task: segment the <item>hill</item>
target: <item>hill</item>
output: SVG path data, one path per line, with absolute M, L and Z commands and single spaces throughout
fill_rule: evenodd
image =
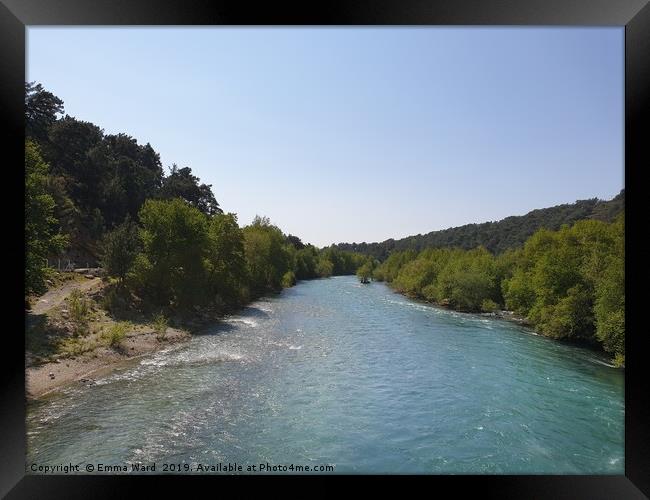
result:
M 340 250 L 359 252 L 383 260 L 394 250 L 399 251 L 413 249 L 456 247 L 464 249 L 471 249 L 481 245 L 496 255 L 508 249 L 520 246 L 534 233 L 541 228 L 557 230 L 564 224 L 570 225 L 579 220 L 588 219 L 595 219 L 607 222 L 613 221 L 618 214 L 624 211 L 625 193 L 622 189 L 619 194 L 612 199 L 607 201 L 596 198 L 534 210 L 522 216 L 511 216 L 499 221 L 465 225 L 412 236 L 396 240 L 390 239 L 376 243 L 340 243 L 332 246 Z

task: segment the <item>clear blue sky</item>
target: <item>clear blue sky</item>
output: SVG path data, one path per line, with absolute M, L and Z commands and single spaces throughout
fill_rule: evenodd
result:
M 164 166 L 187 166 L 212 188 L 223 210 L 237 213 L 241 226 L 250 222 L 255 214 L 265 215 L 284 230 L 318 246 L 339 242 L 381 241 L 469 223 L 495 220 L 548 206 L 593 197 L 610 198 L 624 187 L 624 28 L 209 28 L 105 28 L 29 27 L 27 38 L 27 80 L 39 82 L 64 100 L 66 113 L 98 125 L 108 133 L 126 132 L 159 152 Z

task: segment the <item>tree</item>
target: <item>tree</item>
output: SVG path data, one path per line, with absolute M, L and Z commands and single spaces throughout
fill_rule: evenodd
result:
M 555 338 L 563 338 L 600 342 L 605 350 L 616 355 L 619 360 L 624 360 L 624 306 L 625 302 L 624 279 L 624 234 L 622 217 L 614 223 L 607 223 L 597 220 L 582 220 L 570 227 L 564 226 L 558 231 L 540 230 L 528 239 L 519 255 L 511 277 L 505 277 L 502 285 L 506 306 L 526 316 L 542 334 Z
M 287 271 L 291 270 L 290 254 L 285 245 L 285 237 L 279 228 L 271 224 L 268 218 L 256 216 L 252 224 L 243 229 L 245 241 L 245 250 L 249 277 L 252 290 L 259 295 L 267 290 L 279 290 L 282 286 L 282 278 Z
M 248 277 L 247 273 L 243 231 L 238 227 L 236 214 L 214 214 L 208 225 L 208 238 L 209 238 L 207 259 L 208 287 L 216 303 L 234 306 L 248 299 Z
M 288 242 L 296 248 L 296 250 L 300 250 L 304 248 L 305 248 L 305 246 L 299 237 L 289 234 L 288 233 L 287 238 Z
M 163 179 L 161 188 L 159 192 L 159 197 L 167 199 L 179 197 L 185 200 L 197 208 L 206 215 L 214 215 L 222 212 L 211 190 L 211 185 L 199 184 L 199 178 L 193 175 L 189 167 L 179 168 L 174 164 L 170 170 L 169 175 Z
M 107 171 L 104 167 L 108 163 L 109 154 L 108 150 L 102 147 L 103 131 L 92 123 L 81 121 L 67 115 L 63 118 L 58 120 L 49 127 L 48 134 L 49 140 L 43 151 L 54 175 L 63 175 L 66 179 L 66 188 L 77 206 L 85 210 L 99 208 L 101 199 L 97 196 L 102 190 L 102 182 Z
M 33 141 L 27 140 L 25 147 L 25 237 L 26 259 L 25 267 L 26 289 L 26 294 L 43 292 L 45 288 L 46 258 L 63 250 L 67 240 L 64 235 L 57 232 L 57 220 L 53 217 L 54 207 L 54 199 L 46 192 L 46 179 L 48 167 L 41 157 L 39 149 Z
M 333 272 L 334 266 L 331 261 L 327 258 L 321 254 L 317 263 L 316 268 L 316 272 L 319 277 L 328 277 L 332 276 Z
M 318 261 L 318 250 L 312 245 L 307 245 L 296 252 L 295 261 L 295 273 L 297 279 L 311 279 L 317 277 L 318 273 L 316 269 Z
M 63 101 L 51 93 L 43 89 L 42 85 L 34 82 L 25 82 L 25 127 L 26 137 L 34 140 L 40 143 L 46 142 L 48 129 L 56 120 L 56 115 L 63 112 Z
M 376 266 L 375 258 L 368 257 L 363 264 L 357 270 L 356 274 L 359 279 L 362 283 L 369 283 L 373 275 L 374 270 Z
M 177 198 L 170 200 L 146 200 L 139 214 L 141 226 L 140 235 L 144 249 L 136 258 L 131 275 L 132 281 L 138 289 L 158 305 L 175 307 L 182 309 L 192 305 L 204 304 L 210 298 L 205 295 L 206 277 L 206 255 L 209 251 L 208 222 L 207 217 L 196 208 L 183 200 Z
M 398 251 L 392 252 L 384 262 L 375 269 L 374 278 L 380 281 L 392 282 L 396 277 L 403 266 L 416 258 L 417 254 L 416 250 L 407 250 L 405 251 Z
M 606 351 L 616 355 L 615 362 L 620 365 L 624 365 L 625 359 L 625 267 L 624 258 L 625 250 L 624 246 L 625 240 L 623 215 L 621 215 L 616 222 L 610 226 L 610 231 L 614 239 L 614 243 L 610 248 L 611 252 L 601 278 L 595 288 L 595 301 L 594 312 L 597 326 L 596 335 Z
M 137 225 L 128 215 L 124 222 L 113 230 L 104 236 L 102 244 L 102 256 L 101 263 L 107 275 L 119 278 L 122 285 L 133 264 L 140 247 L 139 230 Z
M 97 158 L 98 162 L 105 169 L 106 175 L 103 181 L 103 198 L 101 206 L 108 227 L 118 224 L 128 215 L 135 218 L 145 199 L 152 197 L 161 186 L 163 174 L 159 156 L 149 144 L 139 145 L 135 139 L 125 134 L 105 135 L 103 142 L 104 159 Z

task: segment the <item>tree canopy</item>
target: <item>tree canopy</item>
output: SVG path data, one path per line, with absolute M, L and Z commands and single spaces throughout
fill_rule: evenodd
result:
M 46 179 L 48 166 L 42 159 L 38 146 L 31 141 L 27 141 L 25 149 L 25 236 L 26 258 L 25 270 L 26 294 L 43 291 L 45 287 L 46 267 L 45 261 L 51 255 L 62 249 L 66 242 L 65 236 L 57 231 L 57 221 L 54 216 L 55 200 L 46 190 Z
M 334 246 L 339 249 L 367 254 L 384 261 L 394 251 L 414 250 L 418 251 L 428 248 L 460 248 L 468 250 L 481 246 L 493 253 L 499 254 L 507 250 L 522 246 L 527 239 L 539 229 L 557 230 L 564 224 L 570 225 L 580 220 L 590 219 L 611 222 L 624 210 L 625 193 L 623 189 L 613 200 L 605 201 L 596 198 L 576 201 L 575 203 L 534 210 L 523 216 L 511 216 L 499 221 L 467 225 L 411 236 L 397 240 L 389 239 L 379 243 L 341 243 Z

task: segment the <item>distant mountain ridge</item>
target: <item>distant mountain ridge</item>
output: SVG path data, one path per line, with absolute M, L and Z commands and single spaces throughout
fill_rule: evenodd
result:
M 534 210 L 522 216 L 510 216 L 499 221 L 465 225 L 412 236 L 396 240 L 392 238 L 379 243 L 340 243 L 332 246 L 338 249 L 359 252 L 383 260 L 393 251 L 410 249 L 419 250 L 430 247 L 457 247 L 468 249 L 483 246 L 493 253 L 500 253 L 510 248 L 521 246 L 534 232 L 543 227 L 552 230 L 557 230 L 564 224 L 570 225 L 579 220 L 594 219 L 611 222 L 624 210 L 625 189 L 609 201 L 596 198 Z

